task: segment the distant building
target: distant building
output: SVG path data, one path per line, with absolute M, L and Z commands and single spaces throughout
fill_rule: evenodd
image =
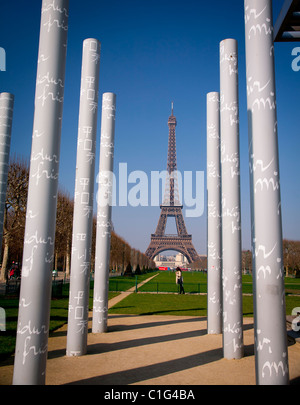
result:
M 154 261 L 156 265 L 156 267 L 168 267 L 172 268 L 181 267 L 188 267 L 188 260 L 183 254 L 179 253 L 177 255 L 173 256 L 167 256 L 159 254 L 154 259 Z

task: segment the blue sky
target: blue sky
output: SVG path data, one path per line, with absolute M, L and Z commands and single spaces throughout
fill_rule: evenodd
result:
M 100 98 L 104 92 L 114 92 L 117 96 L 117 104 L 114 167 L 117 175 L 119 163 L 127 163 L 129 173 L 135 170 L 142 170 L 150 176 L 152 170 L 162 171 L 167 167 L 168 128 L 167 123 L 171 110 L 171 101 L 174 101 L 174 113 L 177 118 L 177 163 L 179 171 L 206 171 L 206 93 L 219 90 L 219 42 L 227 38 L 234 38 L 238 41 L 239 51 L 240 131 L 241 183 L 242 208 L 242 235 L 243 249 L 250 249 L 250 220 L 247 113 L 246 101 L 244 19 L 243 0 L 205 2 L 201 0 L 107 0 L 70 0 L 70 10 L 64 108 L 61 148 L 60 186 L 69 192 L 72 198 L 74 192 L 81 65 L 83 39 L 94 37 L 101 41 Z M 6 50 L 6 72 L 0 72 L 0 92 L 12 92 L 15 96 L 15 105 L 11 149 L 11 155 L 16 154 L 30 158 L 40 21 L 41 0 L 2 1 L 0 19 L 0 46 Z M 275 44 L 275 52 L 283 225 L 284 238 L 300 239 L 300 214 L 299 167 L 300 133 L 298 121 L 299 113 L 300 73 L 292 70 L 292 51 L 299 43 Z M 136 248 L 145 251 L 156 228 L 160 212 L 159 207 L 114 207 L 113 212 L 114 230 Z M 192 234 L 195 247 L 199 254 L 206 254 L 206 210 L 200 218 L 186 218 L 187 231 Z M 274 22 L 277 18 L 284 0 L 273 0 Z M 99 157 L 101 113 L 101 102 L 98 115 L 97 156 Z M 99 163 L 96 159 L 96 173 Z

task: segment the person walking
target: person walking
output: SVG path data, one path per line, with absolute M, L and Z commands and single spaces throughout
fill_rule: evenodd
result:
M 176 273 L 176 285 L 177 283 L 180 287 L 180 294 L 185 294 L 184 288 L 183 285 L 183 281 L 182 272 L 180 268 L 178 267 L 177 266 Z

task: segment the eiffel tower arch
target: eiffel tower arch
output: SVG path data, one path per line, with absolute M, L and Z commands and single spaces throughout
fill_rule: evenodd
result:
M 167 176 L 164 197 L 162 205 L 160 206 L 161 211 L 157 227 L 155 233 L 151 235 L 151 241 L 145 254 L 152 260 L 162 251 L 173 250 L 180 252 L 186 257 L 189 263 L 199 260 L 199 257 L 192 243 L 192 235 L 188 235 L 186 228 L 182 212 L 183 207 L 179 199 L 177 172 L 176 139 L 176 134 L 175 130 L 177 123 L 176 118 L 173 113 L 173 102 L 172 105 L 172 113 L 168 120 L 169 132 L 168 154 L 167 171 Z M 169 235 L 165 234 L 167 220 L 171 217 L 175 218 L 177 234 L 173 235 Z

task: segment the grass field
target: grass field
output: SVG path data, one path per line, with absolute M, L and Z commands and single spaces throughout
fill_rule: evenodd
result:
M 192 294 L 180 295 L 176 294 L 178 287 L 175 283 L 175 274 L 171 272 L 159 272 L 155 278 L 139 288 L 139 293 L 131 295 L 109 310 L 110 314 L 126 314 L 149 315 L 158 314 L 196 316 L 206 316 L 207 308 L 207 296 L 198 294 L 198 285 L 200 285 L 200 292 L 205 294 L 206 290 L 207 277 L 205 273 L 183 273 L 185 292 L 195 292 Z M 12 298 L 0 297 L 0 307 L 4 308 L 6 315 L 6 332 L 0 331 L 0 359 L 14 352 L 16 337 L 17 320 L 19 303 L 17 298 Z M 69 284 L 63 284 L 62 298 L 51 300 L 50 328 L 50 333 L 60 327 L 67 322 L 68 312 L 68 308 Z M 151 273 L 142 275 L 130 277 L 114 277 L 110 279 L 110 285 L 109 300 L 119 293 L 114 291 L 117 281 L 120 287 L 117 291 L 126 290 L 155 275 L 157 273 Z M 288 295 L 292 292 L 300 294 L 300 283 L 299 279 L 285 279 L 287 295 L 286 296 L 286 313 L 291 314 L 292 309 L 296 307 L 300 307 L 300 296 Z M 243 295 L 243 316 L 253 316 L 253 296 Z M 252 276 L 243 276 L 243 293 L 252 291 Z M 93 283 L 91 283 L 89 306 L 91 311 L 93 304 Z
M 197 316 L 207 316 L 207 295 L 189 295 L 167 294 L 139 293 L 137 294 L 132 294 L 126 298 L 109 310 L 109 313 L 114 314 L 156 315 L 154 314 Z M 243 316 L 248 317 L 253 317 L 253 295 L 243 295 Z M 293 308 L 300 307 L 300 296 L 286 296 L 286 314 L 290 315 Z
M 151 275 L 159 274 L 154 279 L 148 282 L 138 289 L 139 292 L 178 292 L 179 288 L 175 283 L 175 273 L 168 271 L 160 271 Z M 187 293 L 207 293 L 207 274 L 203 272 L 183 272 L 184 288 Z M 130 277 L 118 277 L 110 279 L 110 291 L 124 291 L 136 285 L 135 276 Z M 300 279 L 286 278 L 285 281 L 286 292 L 289 294 L 293 293 L 296 294 L 300 294 Z M 252 275 L 242 275 L 242 290 L 243 294 L 253 294 L 252 281 Z M 139 276 L 137 282 L 138 283 L 144 279 Z
M 0 307 L 4 308 L 6 315 L 6 331 L 0 331 L 0 360 L 6 357 L 10 354 L 14 352 L 15 348 L 16 338 L 17 321 L 19 304 L 19 300 L 16 298 L 10 298 L 0 297 Z M 55 299 L 51 301 L 50 322 L 49 329 L 50 333 L 67 323 L 68 318 L 69 292 L 69 284 L 63 284 L 63 296 L 59 299 Z M 92 310 L 93 302 L 93 289 L 90 290 L 89 306 Z M 110 292 L 109 295 L 109 299 L 110 299 L 119 294 Z
M 139 294 L 133 294 L 128 297 L 110 309 L 109 313 L 119 313 L 145 315 L 160 314 L 186 315 L 193 316 L 206 316 L 207 310 L 207 295 L 200 295 L 197 293 L 207 293 L 207 277 L 206 273 L 198 272 L 184 272 L 183 275 L 185 292 L 193 294 L 179 295 L 173 293 L 178 293 L 178 287 L 175 282 L 175 272 L 158 272 L 158 275 L 138 289 Z M 253 317 L 253 295 L 243 295 L 243 316 Z M 300 296 L 286 295 L 286 313 L 290 315 L 293 308 L 300 306 Z M 300 294 L 300 280 L 287 278 L 285 282 L 287 290 Z M 252 294 L 252 275 L 242 275 L 243 294 Z
M 139 293 L 137 294 L 132 294 L 109 310 L 109 313 L 114 314 L 125 314 L 148 315 L 162 315 L 201 316 L 207 316 L 207 295 L 194 295 L 160 294 L 153 294 Z M 252 296 L 243 296 L 243 310 L 244 316 L 253 316 Z

